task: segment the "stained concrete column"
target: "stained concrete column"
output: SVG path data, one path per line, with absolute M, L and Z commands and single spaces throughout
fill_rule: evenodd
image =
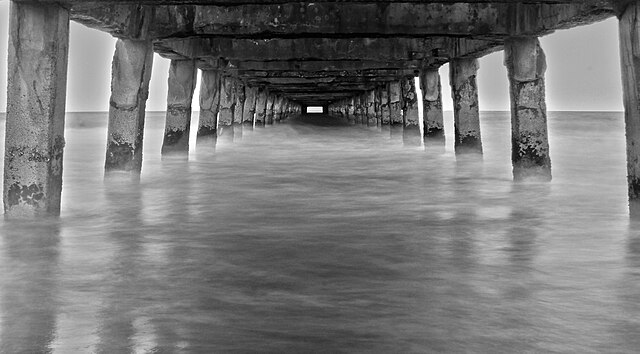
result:
M 245 88 L 244 83 L 238 80 L 234 80 L 234 86 L 235 90 L 234 99 L 235 100 L 233 114 L 234 138 L 239 138 L 242 136 L 244 117 L 244 105 L 246 97 Z
M 348 121 L 355 124 L 356 122 L 356 118 L 355 99 L 356 98 L 352 97 L 348 100 L 347 105 L 347 109 Z
M 268 92 L 266 88 L 260 88 L 258 92 L 256 101 L 255 124 L 256 126 L 260 127 L 264 126 L 265 122 L 265 118 L 266 108 L 267 102 Z
M 450 80 L 454 110 L 454 130 L 455 142 L 454 142 L 456 153 L 473 152 L 478 153 L 482 153 L 478 100 L 478 95 L 476 81 L 476 76 L 478 68 L 478 63 L 476 59 L 455 59 L 450 62 Z
M 163 144 L 161 150 L 162 154 L 173 153 L 188 153 L 189 149 L 189 135 L 192 109 L 191 106 L 196 83 L 197 73 L 197 69 L 194 60 L 172 60 L 170 66 L 168 80 L 167 111 Z
M 402 127 L 403 121 L 402 109 L 401 100 L 402 96 L 401 91 L 401 85 L 399 81 L 395 81 L 390 83 L 389 84 L 389 90 L 388 88 L 389 96 L 390 122 L 392 127 Z
M 369 90 L 366 94 L 366 99 L 367 117 L 368 121 L 367 124 L 369 127 L 376 127 L 377 125 L 377 121 L 375 107 L 375 90 Z
M 358 124 L 362 123 L 362 113 L 361 96 L 359 95 L 354 97 L 354 111 L 355 123 Z
M 254 118 L 256 107 L 257 91 L 257 87 L 248 87 L 248 85 L 245 89 L 245 99 L 243 111 L 243 125 L 247 128 L 251 129 L 253 126 Z
M 415 79 L 413 76 L 409 76 L 402 79 L 402 92 L 403 114 L 403 140 L 406 145 L 420 145 L 422 140 L 421 137 L 419 123 L 420 125 L 418 102 L 415 84 Z
M 510 84 L 512 133 L 512 159 L 514 180 L 522 180 L 531 177 L 546 180 L 551 180 L 551 167 L 547 128 L 547 118 L 545 98 L 545 86 L 544 75 L 546 68 L 545 55 L 537 38 L 526 37 L 528 38 L 510 38 L 505 41 L 504 62 L 507 67 Z
M 145 40 L 136 40 L 118 39 L 113 59 L 112 72 L 111 93 L 108 128 L 108 138 L 105 167 L 106 172 L 115 171 L 127 171 L 139 174 L 141 170 L 146 101 L 148 96 L 149 86 L 153 60 L 153 50 L 151 41 Z
M 384 126 L 389 126 L 390 122 L 390 113 L 389 96 L 388 85 L 385 85 L 385 86 L 381 88 L 380 96 L 381 112 L 381 125 Z
M 274 103 L 273 109 L 274 117 L 274 122 L 279 122 L 282 120 L 282 116 L 283 100 L 282 96 L 276 96 Z
M 201 71 L 201 82 L 199 102 L 200 107 L 199 124 L 197 135 L 197 141 L 200 142 L 217 139 L 217 128 L 220 99 L 221 79 L 221 74 L 217 71 Z
M 273 124 L 274 114 L 273 108 L 275 99 L 276 97 L 273 93 L 269 93 L 267 97 L 266 111 L 265 116 L 266 114 L 265 125 L 269 125 Z
M 444 140 L 444 130 L 440 76 L 437 68 L 426 68 L 420 72 L 420 82 L 423 98 L 423 125 L 424 137 L 428 139 L 437 139 Z
M 381 93 L 382 89 L 378 86 L 374 91 L 375 96 L 374 105 L 375 114 L 376 120 L 376 124 L 378 127 L 381 126 Z
M 218 136 L 233 139 L 233 129 L 235 102 L 235 89 L 234 80 L 229 77 L 222 77 L 221 82 L 218 124 Z
M 628 4 L 619 15 L 619 34 L 621 65 L 625 113 L 625 122 L 627 153 L 627 172 L 629 200 L 633 203 L 632 211 L 637 212 L 638 201 L 640 201 L 640 4 L 633 2 Z
M 4 184 L 3 203 L 6 217 L 29 217 L 59 214 L 62 183 L 62 173 L 63 153 L 65 143 L 64 132 L 67 65 L 69 33 L 69 11 L 55 4 L 36 4 L 20 3 L 11 1 L 10 8 L 8 58 L 8 72 L 6 130 L 4 165 Z

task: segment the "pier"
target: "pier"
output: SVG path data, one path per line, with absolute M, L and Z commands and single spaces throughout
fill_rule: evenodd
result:
M 619 19 L 620 49 L 626 125 L 629 202 L 640 201 L 640 37 L 640 5 L 637 1 L 567 0 L 527 1 L 333 1 L 299 2 L 283 0 L 231 0 L 85 1 L 77 0 L 45 1 L 11 0 L 3 204 L 7 218 L 28 218 L 59 214 L 62 184 L 69 21 L 75 21 L 118 37 L 113 60 L 105 173 L 120 172 L 138 175 L 142 167 L 145 111 L 154 52 L 171 60 L 163 154 L 186 154 L 189 150 L 189 130 L 197 129 L 197 144 L 215 144 L 218 139 L 235 139 L 247 131 L 292 118 L 311 106 L 323 106 L 326 113 L 346 118 L 349 122 L 400 132 L 406 146 L 420 145 L 423 140 L 443 140 L 442 94 L 438 68 L 448 63 L 454 110 L 455 149 L 457 154 L 483 154 L 476 76 L 480 57 L 503 49 L 510 82 L 513 180 L 552 179 L 545 98 L 545 55 L 538 38 L 554 31 L 591 23 L 615 16 Z M 190 124 L 197 70 L 201 70 L 200 121 L 197 128 Z M 423 121 L 419 118 L 415 77 L 422 89 Z

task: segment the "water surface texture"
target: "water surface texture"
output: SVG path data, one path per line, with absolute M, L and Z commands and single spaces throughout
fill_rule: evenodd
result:
M 162 113 L 148 116 L 143 169 L 139 184 L 120 179 L 104 181 L 103 174 L 106 134 L 106 114 L 70 114 L 67 121 L 62 217 L 28 224 L 0 220 L 0 352 L 195 353 L 245 352 L 394 353 L 452 352 L 636 352 L 640 346 L 640 224 L 628 217 L 623 118 L 621 113 L 550 113 L 550 136 L 553 182 L 514 184 L 511 178 L 509 113 L 485 113 L 481 115 L 485 157 L 455 157 L 450 134 L 446 146 L 403 148 L 400 137 L 371 128 L 301 120 L 246 132 L 240 141 L 196 150 L 189 159 L 161 159 Z M 447 133 L 452 133 L 451 116 L 447 116 Z

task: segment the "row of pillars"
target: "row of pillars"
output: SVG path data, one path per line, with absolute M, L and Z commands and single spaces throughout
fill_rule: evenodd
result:
M 251 129 L 255 126 L 260 127 L 280 122 L 294 115 L 300 114 L 302 107 L 298 104 L 270 91 L 265 87 L 253 87 L 246 85 L 241 81 L 232 77 L 224 76 L 218 71 L 202 71 L 200 86 L 200 114 L 197 135 L 198 142 L 221 138 L 233 139 L 241 136 L 243 129 Z M 168 83 L 167 112 L 164 137 L 162 149 L 162 154 L 175 153 L 188 153 L 189 147 L 189 136 L 193 96 L 195 87 L 197 72 L 195 60 L 171 60 Z
M 551 179 L 545 96 L 544 73 L 546 69 L 545 56 L 537 38 L 527 37 L 509 38 L 505 43 L 505 63 L 507 67 L 510 84 L 511 114 L 512 120 L 512 157 L 514 180 L 521 180 L 531 177 L 546 180 Z M 413 77 L 405 77 L 359 95 L 333 103 L 328 107 L 331 114 L 347 118 L 351 122 L 365 124 L 369 126 L 395 126 L 403 128 L 404 143 L 410 145 L 421 144 L 416 90 Z M 478 69 L 478 59 L 455 59 L 450 62 L 450 81 L 454 112 L 454 144 L 456 153 L 482 153 L 482 147 L 476 78 Z M 420 71 L 419 78 L 423 100 L 423 139 L 444 140 L 444 131 L 440 75 L 437 68 L 428 68 Z
M 6 215 L 10 217 L 28 217 L 59 214 L 62 182 L 67 65 L 69 34 L 69 10 L 54 3 L 25 3 L 11 1 L 10 13 L 7 112 L 5 145 L 3 201 Z M 544 94 L 545 57 L 537 38 L 512 38 L 505 41 L 505 62 L 509 73 L 512 120 L 512 157 L 515 180 L 531 174 L 550 177 L 550 167 Z M 118 40 L 113 63 L 113 76 L 106 169 L 139 171 L 141 163 L 144 113 L 152 62 L 152 47 L 149 41 Z M 632 202 L 640 199 L 640 2 L 619 2 L 620 53 L 623 77 L 629 197 Z M 468 148 L 481 151 L 476 79 L 477 63 L 474 59 L 455 59 L 450 63 L 452 92 L 454 103 L 456 149 Z M 246 103 L 247 87 L 243 96 L 237 94 L 237 84 L 224 78 L 206 78 L 209 74 L 203 74 L 203 91 L 201 105 L 205 112 L 199 131 L 203 135 L 224 134 L 224 130 L 244 122 L 246 104 L 236 104 L 243 97 Z M 398 122 L 396 105 L 402 105 L 404 126 L 416 126 L 415 93 L 411 78 L 405 78 L 380 91 L 379 109 L 380 125 L 385 121 L 384 92 L 388 94 L 389 125 L 394 118 Z M 435 114 L 440 106 L 439 78 L 432 72 L 425 72 L 421 81 L 425 99 L 426 133 L 437 135 L 441 125 Z M 193 90 L 193 82 L 187 79 L 183 87 L 172 87 L 169 102 L 169 127 L 184 126 L 173 122 L 184 122 L 184 116 L 189 114 L 187 93 Z M 255 124 L 268 124 L 271 115 L 276 120 L 278 98 L 258 89 L 254 114 Z M 331 107 L 360 120 L 365 116 L 362 102 L 373 102 L 372 112 L 376 112 L 375 91 L 372 99 L 355 98 Z M 186 130 L 170 128 L 168 142 L 180 141 Z M 177 63 L 172 67 L 174 78 L 181 69 Z M 194 78 L 193 71 L 187 70 L 185 77 Z M 293 105 L 293 112 L 299 112 L 301 107 Z M 248 104 L 247 116 L 251 115 L 251 104 Z M 216 86 L 221 94 L 216 98 Z M 214 116 L 220 119 L 214 124 Z M 222 125 L 221 133 L 216 130 Z

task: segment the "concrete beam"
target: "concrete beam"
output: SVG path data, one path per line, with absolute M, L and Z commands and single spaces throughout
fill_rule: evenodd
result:
M 172 60 L 170 66 L 168 80 L 167 106 L 166 119 L 163 143 L 161 150 L 162 154 L 175 153 L 181 153 L 188 154 L 189 148 L 189 135 L 191 119 L 193 94 L 195 89 L 197 76 L 197 71 L 194 60 Z
M 118 171 L 124 171 L 139 174 L 141 170 L 146 101 L 148 96 L 149 88 L 149 82 L 152 70 L 153 56 L 151 41 L 119 39 L 116 43 L 115 53 L 113 58 L 111 90 L 108 130 L 108 138 L 105 165 L 105 172 Z
M 348 73 L 353 72 L 365 72 L 371 70 L 419 70 L 425 66 L 425 60 L 376 61 L 356 60 L 342 60 L 338 61 L 324 60 L 314 60 L 296 61 L 292 60 L 276 61 L 249 61 L 231 60 L 227 61 L 225 65 L 220 65 L 218 60 L 211 62 L 212 68 L 224 70 L 234 69 L 240 71 L 255 71 L 268 73 L 272 71 L 281 72 L 344 72 Z M 429 60 L 426 64 L 433 63 Z
M 11 2 L 10 9 L 6 131 L 4 165 L 4 185 L 3 200 L 5 216 L 14 218 L 59 215 L 62 185 L 63 152 L 65 143 L 64 132 L 67 65 L 69 33 L 69 12 L 55 4 L 29 4 Z
M 433 37 L 425 38 L 398 37 L 390 38 L 324 38 L 306 37 L 266 39 L 252 39 L 209 37 L 192 37 L 183 39 L 169 39 L 155 42 L 153 49 L 161 55 L 171 58 L 175 56 L 217 61 L 220 57 L 230 60 L 254 61 L 313 60 L 358 60 L 384 62 L 389 61 L 411 61 L 425 59 L 439 58 L 446 60 L 453 58 L 476 57 L 501 49 L 502 42 L 498 40 L 487 41 L 462 38 Z
M 512 159 L 514 180 L 518 181 L 532 178 L 546 180 L 551 180 L 551 164 L 549 154 L 549 148 L 547 126 L 547 116 L 545 98 L 545 86 L 544 75 L 546 68 L 546 61 L 544 53 L 537 38 L 518 37 L 507 40 L 505 47 L 505 58 L 504 62 L 507 67 L 510 86 L 512 133 Z

